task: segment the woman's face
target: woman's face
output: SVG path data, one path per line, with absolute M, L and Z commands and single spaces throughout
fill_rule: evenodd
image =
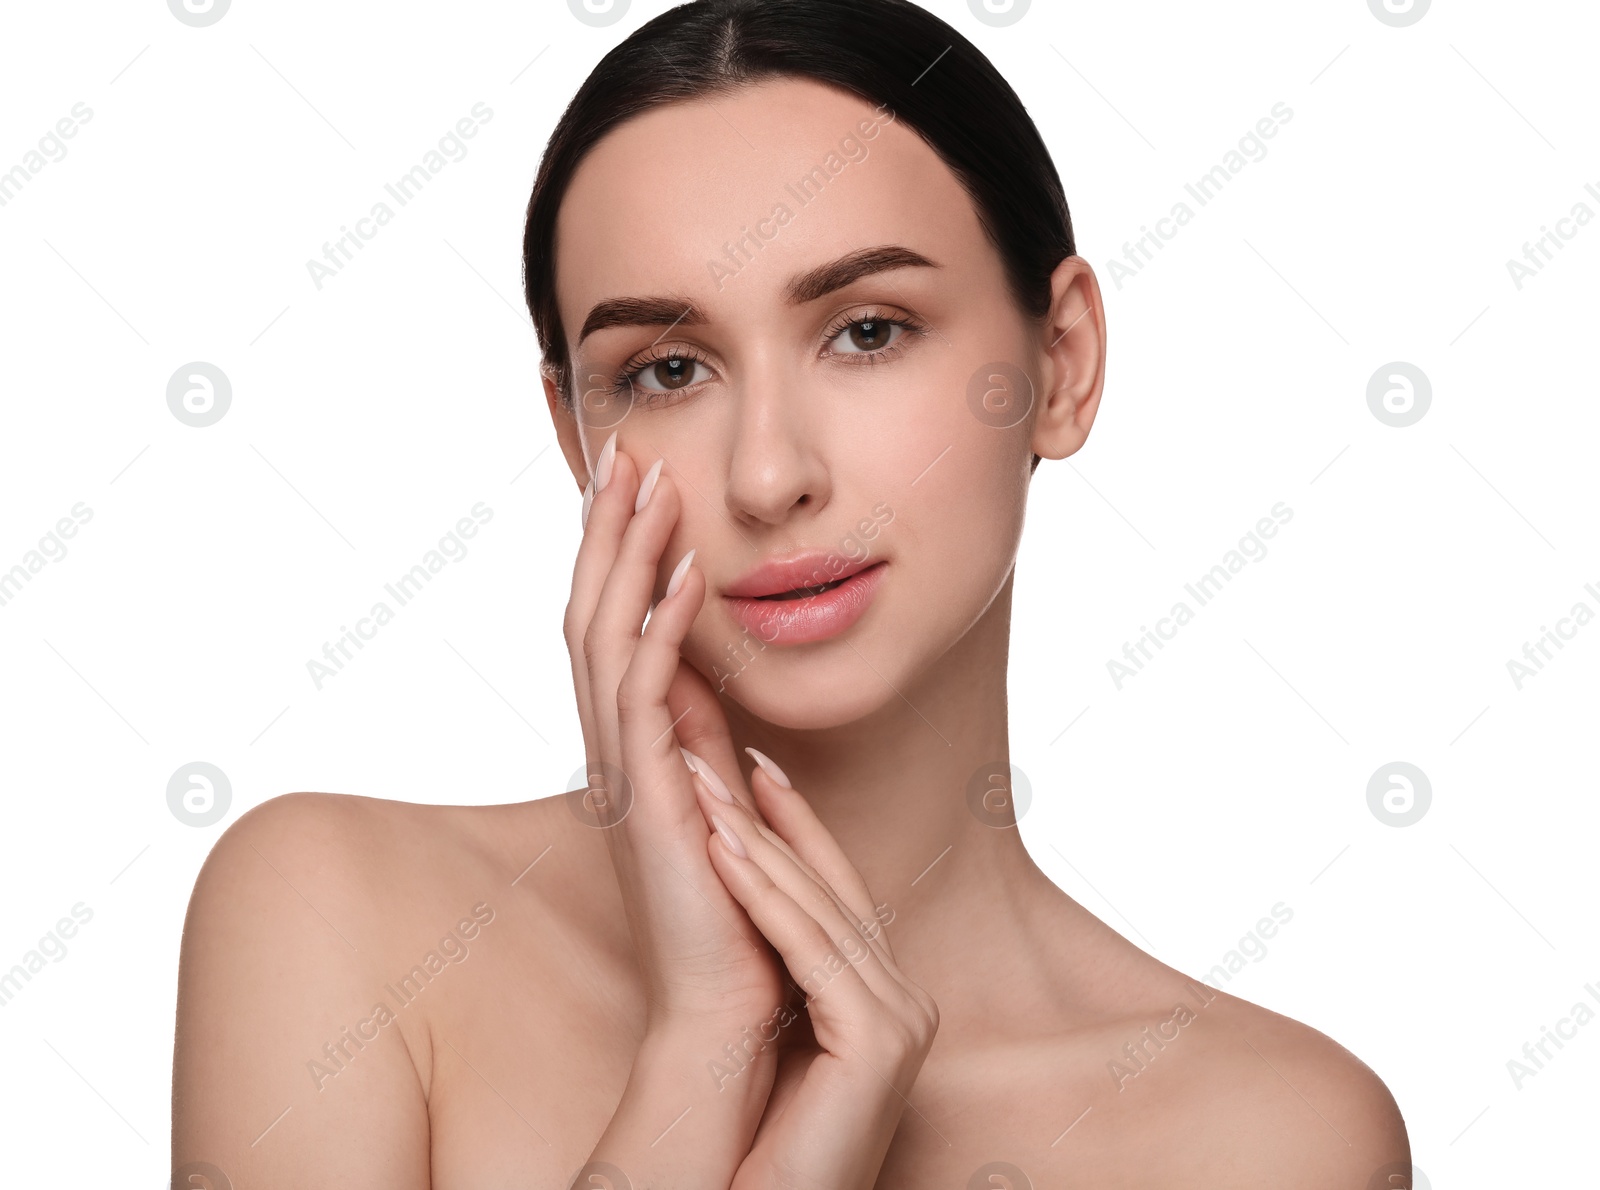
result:
M 643 471 L 660 456 L 682 495 L 682 513 L 657 575 L 657 597 L 673 564 L 692 547 L 708 593 L 682 651 L 715 686 L 764 721 L 796 729 L 851 723 L 900 698 L 986 614 L 1008 582 L 1018 544 L 1033 452 L 1059 458 L 1081 444 L 1100 387 L 1065 416 L 1043 395 L 1073 378 L 1077 358 L 1050 344 L 1058 332 L 1023 318 L 1008 292 L 1002 265 L 960 183 L 929 147 L 889 111 L 814 81 L 783 78 L 708 99 L 656 108 L 610 132 L 583 160 L 563 201 L 557 227 L 558 299 L 576 384 L 575 422 L 556 410 L 557 430 L 581 484 L 610 433 Z M 833 594 L 799 601 L 752 598 L 798 578 L 792 572 L 763 582 L 752 571 L 801 556 L 807 585 L 861 571 Z M 1063 303 L 1100 307 L 1092 275 L 1077 259 L 1059 271 L 1088 274 Z M 994 364 L 1019 367 L 1040 398 L 1007 389 Z

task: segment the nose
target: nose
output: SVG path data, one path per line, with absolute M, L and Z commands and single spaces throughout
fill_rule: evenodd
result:
M 829 476 L 820 448 L 821 420 L 815 408 L 808 408 L 796 386 L 776 376 L 751 377 L 737 401 L 725 501 L 730 513 L 744 522 L 781 526 L 802 510 L 812 517 L 827 505 L 831 491 Z

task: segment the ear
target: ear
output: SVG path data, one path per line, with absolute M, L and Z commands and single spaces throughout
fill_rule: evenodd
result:
M 560 447 L 580 493 L 584 490 L 591 477 L 584 454 L 577 420 L 571 408 L 562 401 L 553 368 L 542 362 L 540 369 L 541 379 L 549 410 Z
M 1064 258 L 1052 274 L 1052 306 L 1042 331 L 1040 347 L 1044 357 L 1041 372 L 1044 382 L 1031 442 L 1033 453 L 1044 458 L 1061 459 L 1073 454 L 1084 444 L 1096 414 L 1104 382 L 1106 335 L 1103 302 L 1097 280 L 1089 263 L 1079 256 Z

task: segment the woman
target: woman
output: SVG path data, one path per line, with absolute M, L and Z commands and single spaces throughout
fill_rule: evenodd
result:
M 1009 812 L 1006 671 L 1013 570 L 1032 470 L 1082 447 L 1103 391 L 1106 323 L 1094 272 L 1075 252 L 1067 206 L 1047 151 L 1013 91 L 959 33 L 906 0 L 696 0 L 654 19 L 606 56 L 567 109 L 543 158 L 527 216 L 525 275 L 554 428 L 582 496 L 584 528 L 564 624 L 589 761 L 590 789 L 524 803 L 462 808 L 305 793 L 270 800 L 222 837 L 198 879 L 183 944 L 174 1097 L 174 1160 L 181 1173 L 247 1186 L 462 1187 L 1409 1186 L 1408 1140 L 1391 1096 L 1370 1069 L 1318 1032 L 1191 980 L 1132 945 L 1056 888 L 1028 857 Z

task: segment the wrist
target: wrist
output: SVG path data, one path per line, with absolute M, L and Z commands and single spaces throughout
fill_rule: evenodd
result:
M 684 1186 L 727 1186 L 749 1151 L 772 1084 L 776 1061 L 764 1062 L 759 1054 L 735 1077 L 717 1078 L 711 1063 L 722 1054 L 731 1036 L 727 1026 L 713 1028 L 710 1021 L 699 1021 L 691 1028 L 680 1022 L 652 1022 L 636 1052 L 624 1091 L 609 1125 L 589 1157 L 625 1169 L 635 1185 Z
M 778 1060 L 774 1028 L 732 1018 L 703 1018 L 692 1020 L 661 1020 L 650 1023 L 635 1060 L 635 1073 L 654 1081 L 673 1083 L 689 1091 L 693 1097 L 734 1105 L 754 1102 L 757 1119 L 770 1091 Z

